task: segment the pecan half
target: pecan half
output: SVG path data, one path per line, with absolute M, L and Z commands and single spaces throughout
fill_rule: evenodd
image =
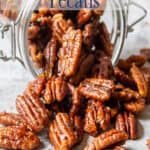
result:
M 46 85 L 46 88 L 44 94 L 44 99 L 46 104 L 50 104 L 54 102 L 55 101 L 62 101 L 65 97 L 67 93 L 67 85 L 64 79 L 62 78 L 64 77 L 54 77 L 53 75 L 53 77 L 49 79 Z
M 97 137 L 97 138 L 94 139 L 93 142 L 92 142 L 88 145 L 86 146 L 84 150 L 97 150 L 109 148 L 111 146 L 117 143 L 124 141 L 126 141 L 128 138 L 127 134 L 123 131 L 119 131 L 119 130 L 112 129 L 112 130 L 105 132 Z
M 114 72 L 113 69 L 112 63 L 110 59 L 111 58 L 105 57 L 104 57 L 100 59 L 100 63 L 95 65 L 92 70 L 92 76 L 98 78 L 103 78 L 110 79 L 112 76 Z
M 84 54 L 86 55 L 82 56 L 81 55 L 78 65 L 77 69 L 78 67 L 76 74 L 70 78 L 70 82 L 75 85 L 77 85 L 87 76 L 91 69 L 94 64 L 95 60 L 95 58 L 93 54 L 86 54 L 88 55 Z
M 143 74 L 146 81 L 150 86 L 150 67 L 141 67 L 140 69 Z
M 74 129 L 74 125 L 72 121 L 68 115 L 69 114 L 63 113 L 58 113 L 56 116 L 55 120 L 50 124 L 49 131 L 49 137 L 50 141 L 54 146 L 56 150 L 68 150 L 72 147 L 77 143 L 79 138 L 78 135 L 77 131 L 75 130 Z
M 120 146 L 115 146 L 110 148 L 112 149 L 110 150 L 128 150 L 124 147 Z
M 67 32 L 68 28 L 73 26 L 71 21 L 69 19 L 68 21 L 63 18 L 63 14 L 61 13 L 57 13 L 59 14 L 54 15 L 52 19 L 52 28 L 54 36 L 56 36 L 59 42 L 62 43 L 63 43 L 63 35 Z
M 52 77 L 54 70 L 55 65 L 57 60 L 57 47 L 58 47 L 56 38 L 54 36 L 48 43 L 44 51 L 45 66 L 45 70 L 47 75 L 47 77 Z
M 88 103 L 85 115 L 85 120 L 84 131 L 90 134 L 95 136 L 96 134 L 97 136 L 98 130 L 100 128 L 103 130 L 107 130 L 110 125 L 111 117 L 111 111 L 109 107 L 105 107 L 102 103 L 98 101 L 90 100 Z M 97 127 L 99 126 L 99 128 Z
M 88 9 L 83 9 L 79 11 L 77 15 L 77 18 L 76 18 L 78 26 L 81 26 L 88 22 L 92 16 L 92 10 Z
M 115 126 L 116 124 L 116 129 L 119 130 L 127 132 L 128 135 L 130 139 L 136 139 L 137 137 L 137 124 L 135 116 L 131 113 L 124 112 L 123 114 L 118 114 L 116 118 L 116 122 Z
M 16 105 L 17 111 L 21 114 L 23 118 L 27 123 L 32 130 L 38 132 L 39 132 L 47 125 L 48 125 L 49 120 L 46 108 L 45 107 L 41 100 L 31 91 L 25 91 L 27 92 L 23 95 L 25 96 L 18 96 L 16 100 Z
M 21 115 L 13 113 L 2 112 L 1 114 L 0 112 L 0 124 L 2 124 L 6 126 L 20 126 L 25 127 L 26 125 L 26 123 L 23 119 Z
M 145 58 L 146 56 L 149 62 L 150 60 L 150 49 L 148 48 L 144 48 L 140 50 L 141 54 L 145 56 Z
M 63 41 L 63 47 L 60 49 L 59 54 L 58 71 L 59 74 L 62 75 L 66 75 L 64 76 L 69 77 L 75 74 L 78 64 L 79 59 L 81 54 L 82 36 L 81 30 L 74 30 L 71 28 L 70 27 L 65 35 L 64 34 Z
M 14 127 L 6 127 L 0 128 L 0 147 L 2 148 L 13 149 L 28 150 L 26 149 L 31 150 L 36 148 L 40 145 L 40 141 L 39 139 L 35 134 L 31 132 L 26 130 L 26 128 L 20 127 L 16 127 L 12 126 Z
M 136 85 L 135 81 L 129 76 L 123 72 L 123 71 L 116 67 L 114 69 L 114 73 L 117 81 L 124 85 L 128 87 L 135 87 Z
M 144 109 L 145 105 L 145 99 L 141 99 L 143 98 L 136 100 L 137 101 L 126 102 L 123 104 L 126 111 L 127 110 L 129 112 L 135 113 L 139 113 L 140 112 Z
M 41 75 L 37 75 L 39 76 L 33 81 L 28 84 L 27 90 L 30 90 L 38 96 L 41 96 L 42 94 L 42 92 L 45 86 L 46 82 L 46 78 L 44 74 L 39 74 Z
M 137 87 L 139 92 L 142 97 L 146 97 L 148 92 L 148 86 L 145 79 L 143 74 L 138 67 L 134 64 L 133 64 L 131 69 L 131 73 L 132 77 L 136 83 Z
M 80 93 L 84 96 L 88 98 L 98 100 L 103 102 L 109 100 L 110 97 L 112 92 L 114 89 L 114 85 L 113 81 L 99 78 L 90 78 L 86 79 L 80 83 L 79 90 Z

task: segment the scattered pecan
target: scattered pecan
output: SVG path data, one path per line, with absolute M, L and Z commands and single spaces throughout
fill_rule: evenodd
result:
M 150 60 L 150 49 L 148 48 L 144 48 L 140 50 L 141 54 L 145 56 L 145 58 L 146 56 L 149 62 Z
M 116 67 L 114 69 L 114 73 L 117 81 L 124 85 L 128 87 L 135 87 L 136 85 L 135 81 L 129 76 L 123 72 L 123 71 Z
M 83 9 L 79 11 L 77 15 L 77 18 L 76 18 L 78 26 L 81 26 L 88 22 L 92 16 L 92 10 L 88 9 Z
M 49 131 L 49 137 L 50 141 L 54 146 L 56 150 L 60 150 L 65 149 L 63 150 L 68 150 L 72 147 L 77 143 L 79 138 L 78 136 L 78 132 L 75 130 L 74 129 L 74 125 L 72 121 L 68 115 L 69 114 L 63 113 L 58 113 L 56 116 L 55 120 L 50 124 Z
M 139 92 L 142 97 L 146 97 L 148 92 L 148 86 L 145 79 L 143 74 L 138 67 L 134 64 L 133 64 L 131 69 L 131 73 L 132 77 L 136 83 L 137 87 Z
M 40 132 L 44 127 L 48 125 L 49 120 L 46 108 L 45 107 L 41 100 L 39 100 L 37 96 L 31 91 L 25 91 L 27 92 L 23 95 L 25 96 L 18 96 L 16 100 L 16 105 L 17 111 L 21 114 L 23 118 L 27 123 L 32 130 L 38 132 Z
M 44 51 L 45 66 L 45 70 L 47 75 L 47 77 L 52 77 L 54 70 L 55 65 L 57 60 L 57 46 L 58 48 L 57 43 L 57 41 L 55 37 L 53 37 L 48 43 Z
M 116 129 L 119 130 L 127 132 L 128 135 L 130 139 L 136 139 L 137 137 L 137 124 L 135 116 L 131 113 L 124 112 L 123 114 L 118 114 L 116 118 Z
M 17 127 L 14 126 L 10 127 L 6 127 L 0 128 L 0 147 L 3 148 L 9 149 L 13 149 L 28 150 L 26 149 L 31 150 L 36 148 L 40 145 L 40 141 L 39 139 L 35 134 L 31 132 L 26 130 L 26 128 L 21 127 Z
M 84 96 L 88 98 L 89 98 L 102 101 L 103 102 L 109 100 L 110 97 L 114 89 L 114 85 L 113 81 L 99 78 L 90 78 L 86 79 L 80 83 L 79 90 L 80 93 Z
M 118 99 L 120 101 L 127 101 L 136 100 L 140 98 L 141 98 L 141 97 L 139 93 L 129 88 L 124 88 L 118 91 L 115 91 L 113 94 L 114 98 Z
M 71 28 L 70 27 L 65 35 L 64 34 L 63 41 L 63 47 L 60 49 L 59 54 L 58 71 L 58 72 L 60 75 L 64 75 L 68 77 L 69 77 L 75 74 L 78 64 L 79 59 L 81 54 L 82 36 L 81 30 L 74 30 Z
M 112 130 L 105 132 L 97 137 L 97 138 L 94 139 L 93 142 L 92 142 L 88 145 L 86 146 L 84 150 L 97 150 L 104 149 L 108 148 L 113 145 L 123 141 L 126 141 L 128 138 L 127 134 L 123 131 L 119 131 L 119 130 L 112 129 Z
M 145 106 L 145 99 L 141 99 L 143 98 L 136 100 L 137 101 L 126 102 L 123 104 L 125 109 L 130 112 L 135 113 L 141 112 L 144 108 Z
M 97 78 L 103 78 L 110 79 L 112 76 L 114 72 L 113 73 L 113 68 L 112 63 L 110 59 L 111 58 L 105 57 L 103 57 L 102 59 L 101 57 L 100 64 L 96 64 L 93 69 L 92 72 L 92 76 L 96 77 Z
M 44 99 L 46 104 L 50 104 L 54 102 L 55 101 L 62 101 L 65 97 L 67 93 L 67 85 L 65 81 L 62 77 L 54 77 L 53 75 L 53 77 L 49 79 L 46 85 L 46 88 L 44 94 Z
M 69 19 L 68 21 L 63 18 L 63 14 L 61 13 L 57 13 L 59 14 L 54 15 L 52 19 L 52 28 L 54 36 L 56 36 L 59 42 L 62 43 L 63 43 L 63 39 L 62 39 L 64 34 L 67 32 L 68 28 L 73 26 L 71 21 Z
M 102 130 L 106 130 L 110 126 L 111 116 L 111 111 L 109 107 L 105 107 L 102 103 L 98 101 L 90 100 L 88 103 L 85 115 L 85 120 L 84 131 L 90 134 L 95 136 L 96 134 L 97 136 L 98 130 L 100 127 Z M 100 126 L 99 127 L 99 128 L 96 127 Z
M 75 85 L 77 85 L 87 76 L 91 69 L 94 64 L 95 58 L 93 54 L 86 54 L 82 56 L 81 56 L 79 61 L 76 74 L 70 78 L 70 82 Z
M 38 96 L 41 96 L 42 94 L 42 92 L 45 86 L 46 82 L 46 78 L 44 74 L 42 74 L 38 75 L 38 76 L 34 81 L 30 82 L 29 83 L 27 89 L 27 90 L 31 90 L 33 92 Z
M 25 127 L 26 125 L 26 123 L 23 119 L 21 115 L 13 113 L 2 112 L 1 114 L 0 112 L 0 124 L 2 124 L 6 126 L 20 126 Z

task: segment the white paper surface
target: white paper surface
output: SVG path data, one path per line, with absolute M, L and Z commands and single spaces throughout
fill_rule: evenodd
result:
M 0 62 L 0 112 L 3 111 L 15 112 L 15 99 L 18 94 L 22 93 L 22 92 L 25 88 L 28 82 L 29 81 L 33 79 L 32 75 L 21 66 L 20 64 L 12 62 L 5 63 L 1 61 Z M 139 3 L 146 8 L 147 8 L 148 12 L 148 16 L 141 23 L 136 26 L 134 32 L 130 34 L 129 35 L 127 40 L 126 41 L 122 55 L 122 57 L 126 57 L 131 54 L 136 53 L 141 48 L 146 47 L 150 47 L 150 1 L 148 0 L 134 0 Z M 150 139 L 150 106 L 148 106 L 144 111 L 144 112 L 139 115 L 138 128 L 139 139 L 135 141 L 128 141 L 126 145 L 131 150 L 146 150 L 146 140 L 149 136 Z M 53 149 L 48 141 L 48 137 L 46 132 L 44 132 L 41 139 L 44 141 L 44 145 L 43 145 L 38 149 L 41 150 L 53 150 Z M 136 17 L 140 17 L 141 12 L 136 10 L 132 9 L 130 17 L 131 22 L 132 21 L 136 19 Z M 82 150 L 86 143 L 87 139 L 87 137 L 85 137 L 83 141 L 82 147 L 81 145 L 77 148 L 73 148 L 76 150 Z M 2 47 L 6 49 L 8 48 L 8 41 L 3 41 L 5 42 L 0 42 L 0 48 L 3 48 Z

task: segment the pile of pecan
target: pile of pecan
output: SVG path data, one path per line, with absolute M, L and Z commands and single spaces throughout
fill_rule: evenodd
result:
M 146 66 L 150 59 L 150 49 L 142 49 L 140 55 L 133 55 L 126 59 L 120 59 L 117 65 L 113 67 L 111 61 L 113 46 L 110 41 L 109 34 L 104 23 L 99 21 L 100 17 L 104 12 L 83 9 L 79 11 L 66 11 L 50 10 L 46 7 L 48 1 L 42 0 L 40 10 L 33 12 L 28 31 L 29 45 L 29 52 L 32 59 L 36 66 L 44 68 L 43 72 L 35 80 L 30 82 L 22 94 L 17 97 L 16 102 L 16 108 L 18 113 L 12 113 L 4 112 L 0 113 L 0 124 L 4 125 L 0 129 L 0 147 L 10 149 L 32 150 L 39 147 L 41 143 L 38 134 L 46 129 L 49 136 L 49 140 L 56 150 L 70 150 L 82 141 L 84 133 L 95 137 L 94 141 L 85 146 L 84 150 L 99 150 L 103 149 L 108 150 L 127 150 L 122 145 L 128 139 L 134 140 L 138 138 L 137 133 L 137 114 L 143 111 L 145 105 L 150 103 L 150 67 Z M 149 139 L 147 144 L 150 145 Z

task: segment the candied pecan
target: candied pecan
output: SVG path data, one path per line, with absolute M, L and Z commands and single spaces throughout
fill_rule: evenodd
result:
M 70 20 L 68 21 L 64 19 L 63 18 L 63 14 L 61 13 L 57 13 L 59 14 L 54 15 L 52 19 L 52 27 L 53 33 L 57 38 L 60 43 L 63 43 L 63 39 L 62 39 L 64 34 L 67 32 L 68 28 L 73 26 L 71 21 Z
M 62 75 L 66 75 L 64 76 L 69 77 L 75 74 L 78 64 L 78 62 L 80 58 L 81 53 L 82 39 L 82 35 L 81 30 L 74 30 L 71 28 L 70 27 L 64 36 L 63 39 L 63 47 L 60 49 L 59 54 L 58 71 L 59 74 Z
M 13 113 L 2 112 L 1 114 L 0 112 L 0 124 L 2 124 L 6 126 L 22 126 L 23 127 L 24 126 L 25 128 L 26 124 L 26 123 L 23 119 L 21 115 Z
M 147 142 L 147 146 L 148 150 L 150 150 L 150 139 L 148 139 Z
M 32 59 L 32 60 L 38 68 L 42 67 L 43 63 L 43 54 L 39 49 L 37 44 L 32 42 L 29 42 L 29 47 L 28 45 L 29 50 L 29 53 Z
M 88 9 L 82 9 L 78 12 L 77 17 L 78 18 L 76 18 L 78 26 L 81 26 L 85 24 L 89 21 L 92 16 L 92 10 Z
M 70 78 L 70 82 L 75 85 L 78 85 L 80 82 L 81 81 L 85 78 L 90 71 L 90 70 L 94 64 L 95 60 L 95 58 L 93 54 L 87 54 L 89 55 L 84 54 L 86 55 L 81 56 L 79 61 L 76 74 Z
M 145 99 L 141 99 L 143 98 L 136 100 L 137 101 L 126 102 L 123 104 L 125 109 L 130 112 L 135 113 L 141 112 L 144 108 L 145 106 Z
M 88 98 L 89 98 L 101 101 L 103 102 L 109 100 L 110 97 L 114 89 L 114 85 L 113 81 L 99 78 L 90 78 L 86 79 L 80 83 L 79 90 L 80 93 L 84 96 Z
M 150 61 L 150 49 L 148 48 L 144 48 L 140 50 L 141 54 L 147 57 L 148 61 Z
M 131 70 L 130 69 L 132 77 L 136 83 L 137 87 L 139 92 L 142 97 L 146 97 L 148 92 L 148 86 L 145 79 L 143 74 L 138 67 L 134 64 L 133 63 Z
M 38 98 L 32 91 L 25 91 L 27 92 L 23 95 L 25 96 L 18 96 L 16 100 L 16 105 L 17 111 L 21 114 L 23 118 L 27 123 L 32 130 L 38 132 L 40 132 L 44 127 L 48 125 L 49 120 L 46 108 L 45 107 L 41 100 L 39 99 Z
M 119 59 L 118 64 L 117 62 L 117 67 L 122 70 L 126 72 L 128 72 L 130 69 L 132 64 L 129 64 L 126 60 L 122 59 Z
M 49 131 L 49 137 L 50 141 L 54 146 L 56 150 L 60 150 L 65 149 L 63 150 L 68 150 L 72 147 L 77 143 L 79 138 L 80 138 L 77 131 L 75 130 L 74 129 L 74 125 L 72 121 L 68 115 L 69 114 L 63 113 L 58 113 L 56 116 L 55 120 L 50 124 Z
M 128 135 L 130 139 L 136 139 L 137 137 L 137 124 L 135 116 L 131 113 L 124 112 L 123 114 L 118 114 L 116 118 L 116 122 L 115 126 L 116 124 L 116 129 L 119 130 L 127 132 Z
M 139 93 L 135 91 L 130 89 L 131 88 L 124 88 L 118 91 L 115 91 L 113 94 L 114 98 L 118 99 L 120 101 L 127 101 L 136 100 L 142 97 L 140 95 Z
M 102 59 L 101 57 L 100 64 L 98 64 L 95 66 L 94 67 L 92 71 L 92 76 L 96 77 L 97 78 L 103 78 L 110 79 L 112 77 L 113 73 L 113 68 L 112 63 L 110 59 L 111 58 L 105 57 L 103 57 Z
M 62 101 L 65 97 L 67 93 L 67 85 L 65 81 L 62 77 L 54 77 L 53 75 L 53 77 L 49 79 L 46 85 L 46 88 L 44 93 L 44 97 L 45 103 L 50 104 L 54 102 L 55 101 Z
M 44 51 L 44 56 L 46 67 L 45 66 L 46 73 L 48 77 L 52 77 L 54 70 L 55 65 L 57 60 L 57 49 L 58 45 L 57 47 L 57 42 L 55 37 L 53 37 L 48 43 Z
M 11 127 L 4 127 L 0 128 L 0 147 L 3 148 L 9 149 L 13 149 L 28 150 L 26 149 L 31 150 L 37 148 L 40 144 L 40 140 L 35 134 L 31 132 L 26 130 L 26 128 L 21 127 L 17 127 L 13 126 Z
M 27 90 L 31 90 L 33 92 L 38 96 L 41 96 L 43 90 L 45 86 L 46 80 L 45 75 L 43 74 L 42 74 L 38 75 L 38 76 L 34 81 L 30 82 L 29 83 L 27 89 Z
M 96 150 L 105 149 L 113 145 L 123 141 L 126 141 L 128 138 L 127 134 L 123 131 L 120 131 L 118 130 L 113 129 L 108 131 L 100 135 L 96 138 L 88 145 L 86 146 L 84 150 Z
M 38 35 L 39 34 L 40 28 L 38 25 L 30 25 L 28 28 L 28 39 L 31 40 L 35 39 Z
M 110 40 L 110 35 L 106 26 L 103 22 L 99 24 L 100 33 L 98 35 L 96 47 L 102 49 L 108 56 L 112 56 L 113 49 L 113 45 Z
M 84 131 L 90 134 L 95 136 L 98 132 L 98 127 L 97 129 L 98 125 L 102 130 L 106 130 L 110 126 L 111 116 L 111 111 L 109 107 L 105 107 L 102 103 L 98 101 L 90 100 L 88 103 L 85 115 L 85 120 Z
M 135 87 L 136 85 L 135 81 L 129 76 L 123 72 L 123 71 L 116 67 L 114 69 L 114 73 L 117 81 L 128 87 Z
M 143 74 L 146 81 L 150 86 L 150 67 L 141 67 L 140 69 Z

